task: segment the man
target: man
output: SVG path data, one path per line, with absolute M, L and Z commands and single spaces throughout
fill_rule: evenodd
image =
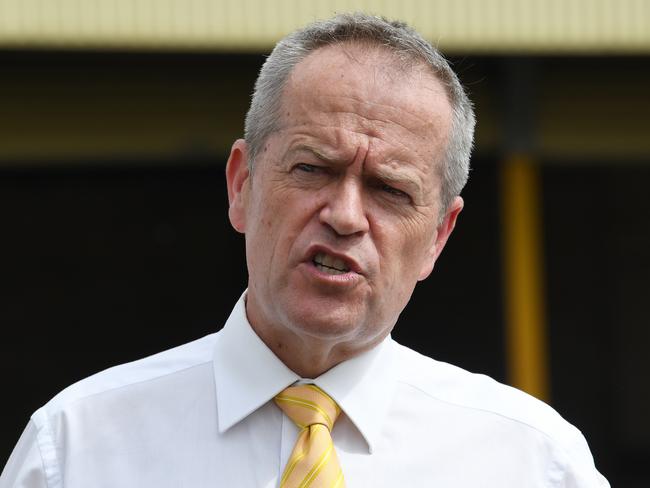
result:
M 70 387 L 34 414 L 0 479 L 0 487 L 201 487 L 348 486 L 525 487 L 607 487 L 607 481 L 597 472 L 583 436 L 546 405 L 522 393 L 488 379 L 421 356 L 393 342 L 389 335 L 417 282 L 429 276 L 464 206 L 459 194 L 467 178 L 474 122 L 471 104 L 442 56 L 407 26 L 356 13 L 313 24 L 281 40 L 261 70 L 246 123 L 246 139 L 234 142 L 226 169 L 232 226 L 244 234 L 250 285 L 220 333 L 137 362 L 113 368 Z

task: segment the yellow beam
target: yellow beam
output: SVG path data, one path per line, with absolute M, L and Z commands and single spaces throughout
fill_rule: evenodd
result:
M 646 0 L 405 0 L 398 1 L 372 0 L 72 0 L 0 0 L 0 46 L 79 48 L 268 50 L 283 35 L 314 19 L 328 17 L 337 12 L 361 10 L 407 21 L 444 50 L 458 52 L 570 52 L 591 53 L 650 52 L 650 2 Z
M 503 163 L 501 172 L 502 194 L 502 221 L 504 254 L 505 282 L 504 290 L 505 306 L 507 364 L 510 384 L 544 400 L 549 400 L 549 389 L 543 266 L 541 234 L 541 220 L 539 170 L 527 156 L 513 155 Z

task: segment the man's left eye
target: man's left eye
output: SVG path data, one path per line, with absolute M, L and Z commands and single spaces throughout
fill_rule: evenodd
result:
M 409 198 L 408 194 L 400 190 L 385 184 L 384 183 L 381 187 L 382 191 L 395 196 L 403 198 Z
M 317 168 L 316 166 L 305 163 L 298 163 L 295 167 L 295 169 L 297 169 L 303 172 L 311 173 L 316 172 Z

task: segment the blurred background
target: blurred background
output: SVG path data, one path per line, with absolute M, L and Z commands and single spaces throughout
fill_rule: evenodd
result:
M 362 10 L 408 21 L 449 56 L 476 105 L 478 121 L 476 149 L 459 225 L 430 278 L 419 286 L 393 334 L 396 339 L 424 353 L 517 386 L 547 401 L 587 436 L 599 470 L 618 488 L 650 487 L 650 311 L 650 2 L 643 0 L 407 0 L 397 1 L 201 0 L 0 0 L 0 368 L 4 371 L 0 434 L 0 462 L 3 466 L 31 413 L 65 386 L 102 369 L 151 354 L 219 330 L 246 284 L 243 239 L 228 226 L 224 168 L 231 142 L 243 134 L 243 122 L 256 74 L 275 41 L 296 27 L 337 12 Z

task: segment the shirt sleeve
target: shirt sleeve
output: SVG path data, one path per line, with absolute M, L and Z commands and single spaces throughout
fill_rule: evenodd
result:
M 587 443 L 583 435 L 575 427 L 571 427 L 574 433 L 574 440 L 567 453 L 569 457 L 570 461 L 560 486 L 563 488 L 610 488 L 610 484 L 602 474 L 596 469 L 593 458 Z
M 49 488 L 47 481 L 38 441 L 38 430 L 33 421 L 30 421 L 24 431 L 10 457 L 0 476 L 0 488 Z

